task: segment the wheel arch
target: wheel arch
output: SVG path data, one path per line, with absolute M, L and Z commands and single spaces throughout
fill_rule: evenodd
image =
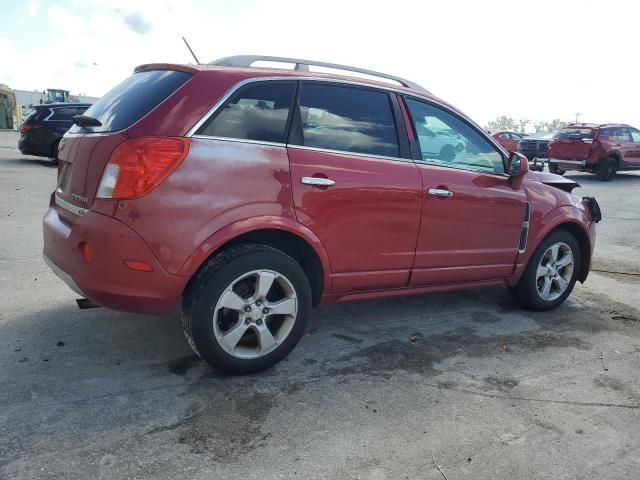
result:
M 569 232 L 578 242 L 580 249 L 580 269 L 577 278 L 581 283 L 585 281 L 588 275 L 590 269 L 591 253 L 591 243 L 588 235 L 582 226 L 576 222 L 567 221 L 558 225 L 545 235 L 544 239 L 558 230 L 564 230 Z
M 329 258 L 319 239 L 308 229 L 295 221 L 278 217 L 273 218 L 265 217 L 256 217 L 237 222 L 222 229 L 211 236 L 190 256 L 181 269 L 181 274 L 193 278 L 204 264 L 215 255 L 228 248 L 247 243 L 255 243 L 267 245 L 282 251 L 298 261 L 304 270 L 311 285 L 312 293 L 312 303 L 314 307 L 318 306 L 325 291 L 330 291 L 331 283 Z
M 545 218 L 544 227 L 537 231 L 530 240 L 527 249 L 527 253 L 518 259 L 514 272 L 508 282 L 510 286 L 517 284 L 525 270 L 534 252 L 538 247 L 542 241 L 554 232 L 563 229 L 572 234 L 578 242 L 580 249 L 580 271 L 577 278 L 581 282 L 585 282 L 591 267 L 592 245 L 592 239 L 590 234 L 586 229 L 584 225 L 585 220 L 580 214 L 580 210 L 574 207 L 568 206 L 564 206 L 554 210 L 549 216 Z

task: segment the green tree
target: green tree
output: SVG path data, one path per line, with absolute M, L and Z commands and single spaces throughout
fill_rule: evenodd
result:
M 517 130 L 517 122 L 513 118 L 509 117 L 503 115 L 496 118 L 496 120 L 490 121 L 489 120 L 487 128 L 495 130 Z

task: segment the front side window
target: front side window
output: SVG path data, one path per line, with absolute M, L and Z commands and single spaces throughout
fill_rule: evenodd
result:
M 335 85 L 302 83 L 299 102 L 302 126 L 302 145 L 310 147 L 388 157 L 399 157 L 398 139 L 388 93 L 360 88 Z
M 407 98 L 406 102 L 412 118 L 416 131 L 423 161 L 438 165 L 475 170 L 490 173 L 505 173 L 502 154 L 485 138 L 467 123 L 455 116 L 439 108 L 427 103 Z
M 237 92 L 217 114 L 209 119 L 196 133 L 200 135 L 279 143 L 285 143 L 287 122 L 293 99 L 295 88 L 294 82 L 264 82 L 246 87 Z
M 636 130 L 637 129 L 630 128 L 629 131 L 631 136 L 634 143 L 640 143 L 640 131 Z

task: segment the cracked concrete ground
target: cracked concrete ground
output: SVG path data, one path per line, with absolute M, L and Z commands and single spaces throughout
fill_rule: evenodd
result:
M 600 226 L 593 273 L 584 285 L 578 285 L 567 303 L 550 314 L 519 310 L 501 288 L 353 303 L 314 312 L 310 331 L 285 362 L 263 374 L 241 377 L 224 377 L 194 357 L 182 335 L 178 317 L 158 318 L 119 313 L 103 309 L 78 311 L 74 294 L 47 269 L 41 258 L 41 219 L 55 184 L 56 169 L 43 161 L 9 150 L 14 139 L 2 133 L 0 147 L 0 366 L 0 479 L 166 478 L 223 479 L 329 478 L 346 479 L 441 479 L 434 458 L 450 480 L 466 478 L 483 479 L 637 479 L 640 465 L 640 276 L 640 257 L 637 253 L 640 229 L 640 175 L 627 173 L 610 183 L 600 183 L 589 175 L 569 174 L 584 185 L 578 193 L 596 195 L 606 216 Z

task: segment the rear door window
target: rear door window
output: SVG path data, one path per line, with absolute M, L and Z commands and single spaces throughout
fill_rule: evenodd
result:
M 388 157 L 400 157 L 399 146 L 394 117 L 388 93 L 370 89 L 338 85 L 302 82 L 299 103 L 302 128 L 302 145 L 316 148 L 372 155 Z
M 295 82 L 281 82 L 269 81 L 256 84 L 252 84 L 242 89 L 232 96 L 222 109 L 204 123 L 196 133 L 198 135 L 276 143 L 285 143 L 288 118 L 294 98 L 295 88 Z
M 637 130 L 633 128 L 629 129 L 630 134 L 634 143 L 640 143 L 640 131 Z
M 103 126 L 95 127 L 80 127 L 75 125 L 70 129 L 70 133 L 94 132 L 108 132 L 122 130 L 129 127 L 139 120 L 170 96 L 192 76 L 190 73 L 168 70 L 154 70 L 135 73 L 110 91 L 87 110 L 84 114 L 100 121 Z

